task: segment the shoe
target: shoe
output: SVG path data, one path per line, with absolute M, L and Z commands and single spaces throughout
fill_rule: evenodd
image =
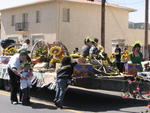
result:
M 53 102 L 56 103 L 57 101 L 57 99 L 54 99 Z
M 62 109 L 63 109 L 63 106 L 57 102 L 55 102 L 56 107 Z
M 16 105 L 19 103 L 15 101 L 11 101 L 11 104 Z
M 31 102 L 29 101 L 24 101 L 23 100 L 22 105 L 26 106 L 30 106 L 31 104 Z
M 28 103 L 22 103 L 22 105 L 26 106 L 30 106 L 30 104 Z

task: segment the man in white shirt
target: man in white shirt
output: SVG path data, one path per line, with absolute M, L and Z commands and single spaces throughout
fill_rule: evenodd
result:
M 11 95 L 10 99 L 12 104 L 17 104 L 18 102 L 17 95 L 18 89 L 19 91 L 19 86 L 20 78 L 23 79 L 25 78 L 20 74 L 20 62 L 23 62 L 27 60 L 27 53 L 25 52 L 21 52 L 19 53 L 18 53 L 12 56 L 9 62 L 8 63 L 8 72 L 10 79 Z
M 30 40 L 28 39 L 26 39 L 22 45 L 21 49 L 25 49 L 29 51 L 30 51 Z

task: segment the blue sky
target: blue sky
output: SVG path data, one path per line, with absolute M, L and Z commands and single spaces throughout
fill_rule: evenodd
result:
M 112 3 L 119 4 L 117 5 L 125 6 L 139 10 L 136 12 L 130 13 L 129 17 L 129 21 L 136 22 L 144 22 L 145 10 L 144 8 L 145 4 L 145 2 L 144 4 L 145 0 L 106 0 L 107 2 Z M 0 9 L 1 9 L 9 7 L 16 6 L 28 3 L 38 1 L 36 0 L 0 0 Z
M 129 21 L 136 22 L 144 22 L 145 20 L 145 0 L 106 0 L 107 2 L 112 3 L 118 4 L 122 6 L 125 6 L 136 9 L 138 10 L 135 12 L 130 13 L 129 16 Z M 150 4 L 149 2 L 149 6 L 150 8 Z

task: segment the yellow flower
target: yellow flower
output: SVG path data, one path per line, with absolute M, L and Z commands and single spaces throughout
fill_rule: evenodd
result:
M 8 49 L 7 47 L 6 49 L 2 49 L 4 50 L 2 51 L 4 55 L 12 55 L 16 53 L 18 51 L 14 48 L 10 48 Z
M 109 55 L 109 58 L 112 58 L 110 59 L 115 58 L 115 54 L 113 53 Z
M 125 54 L 129 54 L 129 50 L 125 50 Z
M 42 52 L 43 54 L 47 53 L 47 50 L 43 50 Z
M 53 56 L 55 56 L 59 55 L 62 51 L 61 47 L 57 46 L 53 46 L 55 47 L 51 47 L 50 51 L 49 49 L 49 54 Z

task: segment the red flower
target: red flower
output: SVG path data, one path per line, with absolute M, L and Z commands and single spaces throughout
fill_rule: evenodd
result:
M 124 99 L 126 99 L 130 97 L 130 95 L 125 95 L 121 97 Z
M 132 84 L 132 81 L 130 80 L 127 81 L 129 82 L 127 83 Z
M 134 90 L 133 89 L 133 93 L 136 93 L 138 91 Z
M 150 96 L 150 92 L 149 91 L 147 95 Z
M 148 109 L 150 109 L 150 104 L 147 105 Z
M 138 92 L 142 89 L 139 88 L 137 88 L 136 91 Z

